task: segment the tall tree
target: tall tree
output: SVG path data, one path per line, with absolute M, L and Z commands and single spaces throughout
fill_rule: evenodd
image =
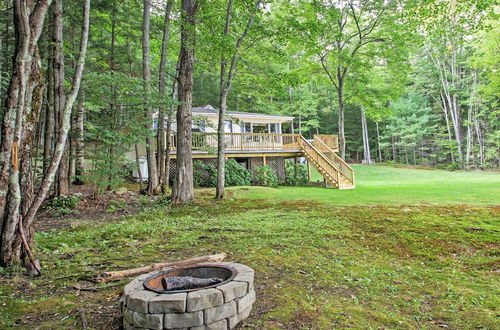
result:
M 196 42 L 196 14 L 201 3 L 197 0 L 182 0 L 181 13 L 181 47 L 179 57 L 178 98 L 179 104 L 177 110 L 176 120 L 177 128 L 177 142 L 176 167 L 174 183 L 172 191 L 172 202 L 175 204 L 183 204 L 194 199 L 193 178 L 192 149 L 192 135 L 191 131 L 192 123 L 193 80 L 194 64 L 194 57 Z
M 63 25 L 63 5 L 62 0 L 54 0 L 52 11 L 53 23 L 53 48 L 54 52 L 53 57 L 53 74 L 54 102 L 55 126 L 55 130 L 58 131 L 62 124 L 62 115 L 64 110 L 65 98 L 65 85 L 64 87 L 65 77 L 64 48 Z M 58 171 L 55 187 L 56 195 L 61 196 L 69 194 L 68 160 L 67 152 L 65 149 Z
M 2 204 L 0 210 L 2 219 L 0 249 L 0 265 L 11 265 L 20 262 L 21 250 L 27 255 L 32 265 L 39 271 L 38 267 L 31 252 L 34 239 L 33 221 L 38 210 L 48 193 L 63 155 L 70 126 L 71 110 L 78 93 L 85 61 L 89 27 L 90 0 L 84 0 L 84 15 L 81 37 L 80 50 L 71 91 L 65 100 L 64 109 L 62 113 L 62 124 L 57 136 L 55 148 L 50 163 L 37 191 L 34 196 L 26 192 L 26 183 L 22 180 L 30 175 L 29 157 L 22 156 L 32 148 L 30 144 L 33 124 L 38 118 L 38 113 L 33 113 L 33 109 L 41 109 L 40 91 L 33 93 L 36 87 L 29 84 L 40 84 L 40 78 L 35 79 L 34 73 L 40 76 L 37 68 L 40 64 L 37 54 L 37 42 L 39 38 L 50 0 L 37 2 L 36 5 L 17 0 L 14 4 L 15 20 L 17 24 L 16 37 L 18 41 L 16 45 L 16 67 L 19 71 L 12 76 L 9 91 L 9 95 L 6 101 L 8 111 L 15 109 L 15 114 L 6 113 L 2 129 L 2 151 L 10 149 L 11 153 L 6 153 L 7 164 L 2 164 L 2 171 L 5 165 L 10 167 L 8 191 L 7 203 L 1 199 Z M 27 103 L 25 99 L 30 88 L 33 88 L 30 93 Z M 14 126 L 16 135 L 10 136 Z M 19 158 L 18 150 L 24 151 Z M 23 186 L 23 195 L 21 195 L 20 186 Z
M 166 157 L 167 147 L 165 141 L 170 138 L 165 129 L 165 116 L 171 117 L 170 111 L 166 114 L 166 108 L 164 104 L 160 104 L 158 116 L 158 141 L 157 139 L 158 158 L 159 180 L 163 193 L 168 185 L 168 176 L 167 172 L 170 168 L 166 165 L 167 161 Z M 166 98 L 166 75 L 168 43 L 170 38 L 170 26 L 173 1 L 169 0 L 165 6 L 165 12 L 161 50 L 161 54 L 159 70 L 159 94 L 161 98 Z
M 254 9 L 250 14 L 243 31 L 236 41 L 236 43 L 231 50 L 232 56 L 231 55 L 228 69 L 228 57 L 225 50 L 221 55 L 220 70 L 219 102 L 218 135 L 217 177 L 216 198 L 223 199 L 224 197 L 225 163 L 225 115 L 227 108 L 227 98 L 232 85 L 232 81 L 236 70 L 237 61 L 240 54 L 241 47 L 253 23 L 254 18 L 260 7 L 262 0 L 255 1 Z M 228 0 L 227 4 L 226 15 L 223 37 L 224 39 L 228 38 L 230 31 L 233 6 L 233 0 Z
M 336 90 L 338 111 L 338 131 L 341 157 L 345 158 L 346 150 L 345 119 L 345 107 L 347 100 L 353 93 L 346 93 L 356 71 L 363 69 L 365 64 L 371 60 L 362 51 L 372 45 L 377 45 L 377 49 L 387 48 L 393 41 L 388 36 L 389 29 L 381 27 L 391 21 L 389 16 L 398 12 L 397 8 L 399 1 L 395 0 L 353 1 L 355 0 L 339 1 L 332 0 L 322 1 L 311 0 L 303 3 L 300 14 L 295 13 L 293 24 L 302 37 L 302 41 L 305 45 L 308 52 L 314 55 L 319 61 L 330 82 Z
M 153 119 L 153 110 L 150 104 L 149 96 L 151 92 L 150 79 L 151 81 L 151 72 L 150 68 L 151 64 L 150 47 L 150 25 L 151 5 L 149 0 L 143 0 L 143 15 L 142 38 L 142 54 L 143 70 L 144 90 L 144 94 L 146 98 L 145 116 L 146 128 L 152 131 Z M 159 187 L 158 182 L 158 178 L 157 163 L 154 148 L 154 141 L 150 133 L 146 138 L 146 147 L 148 170 L 148 186 L 147 191 L 149 195 L 157 192 Z

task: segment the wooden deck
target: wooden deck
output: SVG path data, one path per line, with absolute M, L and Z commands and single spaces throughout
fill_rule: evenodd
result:
M 294 157 L 302 156 L 306 158 L 310 164 L 317 168 L 329 186 L 340 189 L 351 189 L 355 188 L 354 170 L 340 157 L 336 153 L 338 150 L 338 137 L 335 135 L 314 135 L 312 140 L 307 140 L 300 134 L 231 133 L 225 133 L 226 145 L 226 153 L 227 157 L 263 157 L 273 156 Z M 216 157 L 217 149 L 217 133 L 192 132 L 192 152 L 193 158 L 212 158 Z M 175 136 L 173 134 L 170 138 L 172 149 L 172 158 L 175 158 L 176 142 Z

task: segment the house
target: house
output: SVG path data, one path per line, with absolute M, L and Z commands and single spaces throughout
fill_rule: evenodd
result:
M 285 132 L 285 125 L 293 129 L 293 117 L 249 112 L 227 111 L 225 123 L 226 157 L 233 158 L 253 172 L 257 166 L 267 165 L 275 170 L 279 179 L 284 180 L 285 172 L 285 160 L 293 158 L 296 162 L 299 157 L 304 157 L 307 161 L 308 170 L 310 174 L 310 166 L 314 166 L 324 178 L 327 186 L 342 189 L 351 189 L 355 186 L 353 169 L 342 159 L 337 155 L 338 149 L 338 140 L 336 135 L 314 135 L 312 140 L 305 139 L 302 135 Z M 193 160 L 199 160 L 211 165 L 215 165 L 217 156 L 217 138 L 218 110 L 208 105 L 201 107 L 195 107 L 191 110 L 193 115 L 192 138 L 192 154 Z M 170 177 L 174 178 L 175 164 L 176 135 L 172 134 L 169 138 L 172 145 L 170 171 Z M 145 146 L 140 146 L 139 151 L 141 162 L 141 173 L 144 179 L 147 175 Z M 176 131 L 176 126 L 173 122 L 172 131 Z M 130 153 L 129 157 L 133 159 L 136 154 Z M 137 178 L 138 173 L 134 173 Z

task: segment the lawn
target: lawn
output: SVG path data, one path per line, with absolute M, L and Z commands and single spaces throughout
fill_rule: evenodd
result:
M 473 172 L 459 171 L 451 172 L 442 170 L 424 169 L 414 169 L 383 166 L 370 166 L 354 165 L 356 184 L 356 190 L 345 190 L 325 189 L 321 187 L 312 187 L 305 189 L 301 187 L 281 187 L 277 189 L 260 188 L 247 190 L 234 188 L 237 192 L 237 196 L 245 198 L 261 198 L 277 200 L 310 199 L 334 205 L 400 204 L 461 204 L 490 205 L 499 204 L 500 198 L 500 172 Z M 312 181 L 322 181 L 321 177 L 317 171 L 312 172 Z
M 213 201 L 211 190 L 198 190 L 198 201 L 187 207 L 168 207 L 163 199 L 144 205 L 139 214 L 108 220 L 104 217 L 85 225 L 39 233 L 37 253 L 42 260 L 46 274 L 41 278 L 27 278 L 19 270 L 8 269 L 0 280 L 0 323 L 6 327 L 31 328 L 81 328 L 81 313 L 85 314 L 91 328 L 116 329 L 119 323 L 118 300 L 122 288 L 130 279 L 98 285 L 85 281 L 103 271 L 129 268 L 156 262 L 226 251 L 229 261 L 241 262 L 255 268 L 258 298 L 251 316 L 243 325 L 258 329 L 405 328 L 500 329 L 500 208 L 493 195 L 499 192 L 499 174 L 414 170 L 385 167 L 357 167 L 356 191 L 340 191 L 314 187 L 298 188 L 233 188 L 224 202 Z M 424 188 L 425 183 L 436 188 L 440 194 Z M 85 288 L 93 291 L 76 290 L 75 287 Z

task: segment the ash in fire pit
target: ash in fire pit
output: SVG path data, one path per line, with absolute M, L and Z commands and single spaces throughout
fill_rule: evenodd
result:
M 203 288 L 209 288 L 227 281 L 234 277 L 235 268 L 234 270 L 229 267 L 218 266 L 204 267 L 198 267 L 186 267 L 173 269 L 150 276 L 144 282 L 144 287 L 149 290 L 159 293 L 173 293 L 194 291 Z
M 252 268 L 241 264 L 224 262 L 224 263 L 199 264 L 191 267 L 174 268 L 158 273 L 153 273 L 139 276 L 125 287 L 121 301 L 124 318 L 123 323 L 124 329 L 176 329 L 180 328 L 196 330 L 221 329 L 232 329 L 240 322 L 248 317 L 256 297 L 253 284 L 254 272 Z

